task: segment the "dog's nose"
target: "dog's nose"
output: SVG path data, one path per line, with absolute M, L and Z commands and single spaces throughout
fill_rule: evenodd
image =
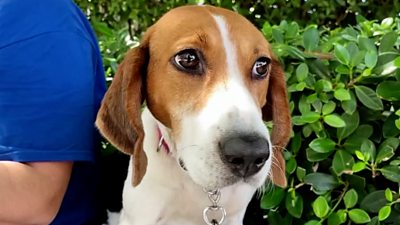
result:
M 238 176 L 243 177 L 248 177 L 258 172 L 263 166 L 269 157 L 270 153 L 268 140 L 265 138 L 253 135 L 240 135 L 242 136 L 230 137 L 226 138 L 225 140 L 219 143 L 223 162 L 228 165 L 233 173 Z

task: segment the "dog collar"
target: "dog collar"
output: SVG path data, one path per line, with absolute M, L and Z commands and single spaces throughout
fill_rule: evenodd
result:
M 158 141 L 157 152 L 158 152 L 163 148 L 168 155 L 170 153 L 170 149 L 169 146 L 164 137 L 158 125 L 157 127 L 157 131 Z

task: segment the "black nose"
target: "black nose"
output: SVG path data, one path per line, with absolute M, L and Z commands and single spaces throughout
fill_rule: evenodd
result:
M 239 136 L 229 137 L 220 142 L 220 147 L 222 158 L 225 164 L 227 164 L 235 175 L 242 177 L 248 177 L 258 172 L 263 166 L 269 157 L 270 154 L 269 149 L 269 145 L 267 139 L 254 135 L 243 135 Z

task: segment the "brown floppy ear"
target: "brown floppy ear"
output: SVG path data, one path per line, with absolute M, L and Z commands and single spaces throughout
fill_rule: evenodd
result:
M 272 120 L 273 126 L 271 137 L 271 140 L 273 144 L 273 158 L 271 176 L 272 182 L 278 186 L 282 187 L 286 187 L 287 183 L 285 172 L 285 160 L 283 156 L 283 150 L 289 141 L 291 130 L 291 121 L 289 105 L 286 90 L 286 84 L 284 72 L 279 62 L 275 58 L 272 61 L 269 84 L 267 96 L 267 103 L 262 109 L 263 118 L 266 122 Z
M 144 81 L 146 73 L 148 57 L 148 47 L 147 40 L 139 46 L 128 51 L 123 61 L 119 66 L 111 85 L 105 95 L 99 111 L 97 115 L 96 124 L 103 136 L 107 139 L 116 147 L 121 151 L 127 154 L 132 155 L 132 159 L 134 171 L 132 179 L 133 186 L 137 186 L 141 181 L 146 171 L 147 165 L 147 158 L 143 148 L 144 131 L 141 119 L 141 106 L 145 98 Z

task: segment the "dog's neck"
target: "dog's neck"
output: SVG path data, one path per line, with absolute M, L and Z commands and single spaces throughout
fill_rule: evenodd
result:
M 144 149 L 148 157 L 148 165 L 146 174 L 140 185 L 134 188 L 129 183 L 133 172 L 131 167 L 130 167 L 124 190 L 124 205 L 123 214 L 121 220 L 133 225 L 142 224 L 167 225 L 177 224 L 186 225 L 204 225 L 203 216 L 203 211 L 206 207 L 211 205 L 208 195 L 204 192 L 202 187 L 193 182 L 188 173 L 181 168 L 176 157 L 177 151 L 169 129 L 164 126 L 155 119 L 148 109 L 145 109 L 142 116 L 145 134 L 144 145 Z M 222 225 L 240 225 L 244 215 L 247 206 L 255 190 L 252 186 L 243 183 L 230 186 L 221 189 L 221 197 L 220 204 L 225 207 L 227 214 L 225 221 Z M 164 137 L 165 141 L 169 148 L 169 152 L 164 149 L 157 152 L 157 148 L 160 140 L 160 134 Z M 162 148 L 167 147 L 162 144 Z

